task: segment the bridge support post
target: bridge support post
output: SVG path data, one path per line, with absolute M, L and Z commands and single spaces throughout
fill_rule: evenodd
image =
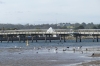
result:
M 18 38 L 19 38 L 19 42 L 21 42 L 22 39 L 23 43 L 25 43 L 25 36 L 27 35 L 23 34 L 20 34 Z
M 37 39 L 38 35 L 36 35 L 36 41 L 37 43 Z
M 66 42 L 65 38 L 65 34 L 64 37 L 64 42 Z
M 49 35 L 49 39 L 51 43 L 51 39 L 50 36 L 52 35 Z
M 32 37 L 32 44 L 33 42 L 33 35 Z
M 98 35 L 97 37 L 97 43 L 98 41 Z
M 9 38 L 11 37 L 7 36 L 7 43 L 9 43 Z
M 2 44 L 2 40 L 3 36 L 0 36 L 0 40 Z
M 62 35 L 58 35 L 60 36 L 60 43 L 61 41 Z
M 76 37 L 76 43 L 77 41 L 77 35 Z
M 7 42 L 8 44 L 10 40 L 13 44 L 13 36 L 15 35 L 7 35 Z
M 2 44 L 2 37 L 0 37 L 1 42 Z
M 20 34 L 18 38 L 19 38 L 19 44 L 21 41 L 20 36 L 21 38 Z
M 25 35 L 23 35 L 23 43 L 25 43 Z
M 94 41 L 94 35 L 93 37 L 93 43 Z
M 13 36 L 11 36 L 12 44 L 13 42 Z
M 80 43 L 81 41 L 81 35 L 80 37 Z
M 47 35 L 45 35 L 45 42 L 47 42 Z

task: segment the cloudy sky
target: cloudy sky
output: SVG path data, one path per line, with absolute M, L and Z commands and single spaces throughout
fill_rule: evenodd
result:
M 92 22 L 98 24 L 96 23 L 100 23 L 100 0 L 0 0 L 0 23 L 4 23 L 19 24 L 25 24 L 30 23 L 28 24 L 33 24 L 54 23 L 64 22 L 77 23 L 75 22 L 81 23 L 83 22 L 88 23 Z

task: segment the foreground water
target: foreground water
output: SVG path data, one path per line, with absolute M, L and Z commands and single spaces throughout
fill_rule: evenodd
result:
M 75 42 L 75 40 L 68 40 L 65 42 L 59 42 L 59 40 L 53 41 L 52 39 L 52 42 L 49 42 L 49 39 L 47 42 L 43 41 L 41 41 L 35 42 L 34 40 L 33 44 L 30 40 L 27 45 L 27 42 L 23 43 L 24 42 L 19 43 L 17 40 L 15 43 L 15 40 L 12 44 L 12 42 L 7 43 L 6 41 L 1 43 L 0 44 L 0 65 L 3 66 L 73 66 L 82 62 L 85 62 L 95 60 L 99 60 L 99 58 L 95 58 L 89 57 L 92 53 L 97 52 L 97 53 L 100 52 L 100 51 L 96 51 L 96 50 L 100 50 L 99 47 L 100 49 L 100 42 L 92 42 L 92 39 L 88 40 L 84 40 L 81 42 Z M 74 53 L 73 49 L 75 46 L 76 50 Z M 86 48 L 90 48 L 90 50 L 88 51 L 86 51 Z M 82 46 L 81 50 L 77 47 L 81 47 Z M 66 49 L 66 51 L 63 51 L 63 49 Z M 57 47 L 57 51 L 56 49 Z
M 66 41 L 65 43 L 62 39 L 61 43 L 59 40 L 52 40 L 50 43 L 49 40 L 46 42 L 43 40 L 38 40 L 38 42 L 33 41 L 35 42 L 32 43 L 31 41 L 28 41 L 28 45 L 27 46 L 27 41 L 25 42 L 21 41 L 21 43 L 17 42 L 19 41 L 14 41 L 13 43 L 9 41 L 9 43 L 6 42 L 8 41 L 2 41 L 4 42 L 0 43 L 0 48 L 7 48 L 20 47 L 24 47 L 25 49 L 25 47 L 29 48 L 34 47 L 40 47 L 41 46 L 48 47 L 52 46 L 57 47 L 63 47 L 64 46 L 73 47 L 86 46 L 84 47 L 88 46 L 87 47 L 91 46 L 89 47 L 94 46 L 100 46 L 100 42 L 96 42 L 96 38 L 94 42 L 93 43 L 92 39 L 86 39 L 82 40 L 82 42 L 79 42 L 79 39 L 77 43 L 75 40 L 66 40 Z

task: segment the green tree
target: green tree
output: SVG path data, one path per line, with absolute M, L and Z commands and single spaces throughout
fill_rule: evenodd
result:
M 77 29 L 84 29 L 84 27 L 85 26 L 81 25 L 76 28 Z
M 100 29 L 100 24 L 96 27 L 99 29 Z
M 97 27 L 95 26 L 93 26 L 92 29 L 97 29 Z

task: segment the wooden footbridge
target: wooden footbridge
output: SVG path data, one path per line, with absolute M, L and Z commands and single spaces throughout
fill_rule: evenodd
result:
M 76 38 L 76 43 L 78 38 L 79 39 L 81 43 L 81 37 L 84 36 L 92 36 L 93 37 L 93 41 L 94 41 L 94 37 L 96 37 L 98 43 L 98 39 L 100 35 L 100 29 L 80 29 L 76 30 L 68 29 L 54 29 L 54 32 L 47 32 L 47 29 L 25 29 L 21 30 L 0 30 L 0 39 L 1 43 L 3 41 L 8 41 L 6 42 L 13 41 L 11 42 L 16 41 L 22 42 L 21 41 L 25 42 L 27 40 L 32 40 L 33 43 L 33 40 L 36 40 L 37 43 L 37 40 L 46 40 L 44 41 L 50 40 L 51 43 L 51 40 L 61 40 L 59 41 L 64 40 L 65 43 L 66 41 L 66 37 L 71 36 Z

